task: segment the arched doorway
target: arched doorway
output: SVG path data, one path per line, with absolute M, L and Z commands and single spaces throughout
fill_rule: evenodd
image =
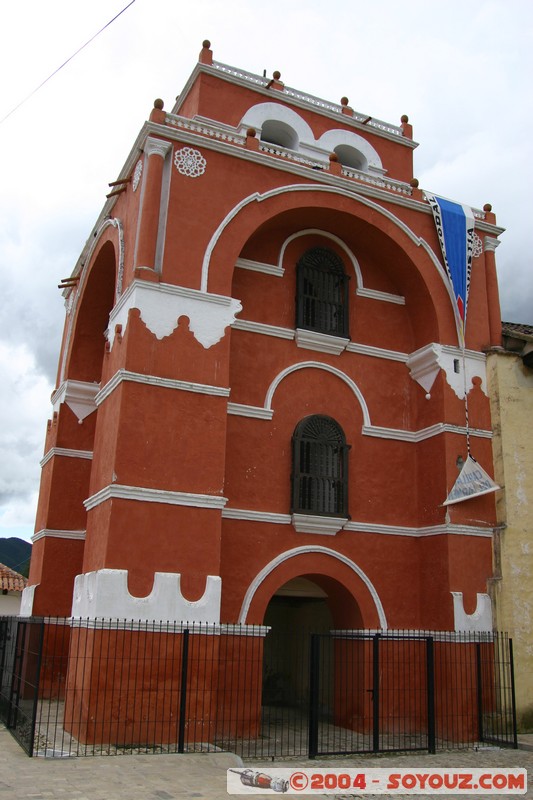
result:
M 262 737 L 269 741 L 269 754 L 274 755 L 294 755 L 309 752 L 310 738 L 316 739 L 319 731 L 339 737 L 349 716 L 351 726 L 356 718 L 364 716 L 365 692 L 364 649 L 344 638 L 344 631 L 362 628 L 361 613 L 354 598 L 341 583 L 325 575 L 308 574 L 296 577 L 281 585 L 273 594 L 266 608 L 263 623 L 269 630 L 265 637 L 263 654 Z

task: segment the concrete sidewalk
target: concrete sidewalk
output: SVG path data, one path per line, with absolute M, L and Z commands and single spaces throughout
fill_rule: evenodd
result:
M 115 800 L 187 800 L 191 798 L 204 798 L 208 800 L 228 800 L 226 789 L 226 770 L 243 765 L 239 757 L 228 753 L 171 755 L 131 755 L 58 758 L 28 758 L 24 752 L 4 726 L 0 726 L 0 800 Z M 521 744 L 531 749 L 510 750 L 491 748 L 439 753 L 433 756 L 419 753 L 385 756 L 356 756 L 308 762 L 304 759 L 272 762 L 246 762 L 245 766 L 268 772 L 269 767 L 352 767 L 447 768 L 505 768 L 522 767 L 528 769 L 528 778 L 533 774 L 533 736 L 521 737 Z M 303 800 L 315 800 L 326 795 L 302 795 Z M 520 796 L 533 800 L 533 786 L 528 786 L 527 794 Z M 455 795 L 445 795 L 451 800 Z M 395 795 L 398 799 L 405 796 Z

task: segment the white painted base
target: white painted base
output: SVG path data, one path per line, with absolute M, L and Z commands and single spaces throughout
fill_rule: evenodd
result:
M 220 623 L 221 578 L 217 576 L 207 576 L 205 593 L 198 601 L 192 602 L 183 597 L 180 586 L 180 573 L 155 573 L 152 591 L 147 597 L 134 597 L 129 593 L 127 584 L 128 574 L 127 570 L 104 569 L 77 576 L 75 580 L 72 610 L 72 617 L 88 619 L 121 619 L 131 621 L 158 621 L 176 623 L 183 622 Z
M 26 617 L 32 616 L 35 590 L 39 584 L 27 586 L 23 589 L 20 606 L 19 616 Z
M 465 613 L 463 603 L 463 592 L 451 592 L 454 608 L 454 627 L 456 632 L 491 632 L 493 628 L 492 619 L 492 611 L 491 600 L 488 594 L 481 593 L 477 593 L 477 603 L 475 612 L 469 615 Z

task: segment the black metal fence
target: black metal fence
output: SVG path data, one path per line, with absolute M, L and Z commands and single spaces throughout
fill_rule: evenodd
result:
M 246 758 L 274 758 L 413 750 L 435 751 L 486 742 L 517 747 L 511 641 L 503 634 L 340 631 L 325 633 L 292 632 L 289 637 L 260 626 L 142 623 L 113 620 L 88 620 L 0 618 L 0 717 L 29 755 L 51 756 L 231 750 Z

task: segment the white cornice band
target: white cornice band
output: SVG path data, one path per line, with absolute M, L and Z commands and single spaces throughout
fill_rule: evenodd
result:
M 54 457 L 65 457 L 92 460 L 93 456 L 93 452 L 57 447 L 51 447 L 40 462 L 41 468 Z
M 446 523 L 430 526 L 412 527 L 406 526 L 343 520 L 342 530 L 346 532 L 414 537 L 418 538 L 442 535 L 458 535 L 490 538 L 493 533 L 493 528 L 484 528 L 460 524 Z M 253 510 L 240 509 L 232 507 L 225 507 L 222 511 L 222 518 L 241 521 L 288 525 L 293 524 L 293 515 Z
M 252 418 L 267 420 L 272 420 L 274 413 L 272 409 L 268 409 L 248 405 L 233 403 L 228 403 L 227 408 L 227 412 L 231 415 Z
M 122 382 L 131 382 L 161 388 L 204 394 L 214 396 L 229 397 L 230 389 L 228 388 L 166 378 L 132 372 L 125 369 L 119 369 L 103 388 L 98 393 L 95 398 L 95 402 L 98 407 Z
M 248 259 L 242 258 L 238 258 L 234 267 L 282 278 L 286 270 L 278 265 L 269 264 Z
M 232 326 L 233 329 L 262 335 L 266 335 L 287 340 L 293 340 L 295 337 L 295 330 L 244 319 L 236 319 Z
M 55 538 L 79 541 L 84 541 L 86 537 L 86 530 L 65 530 L 41 529 L 32 536 L 32 544 L 44 538 Z
M 361 434 L 378 438 L 417 443 L 436 436 L 447 433 L 451 433 L 465 436 L 468 434 L 473 437 L 491 439 L 492 437 L 492 431 L 488 430 L 468 428 L 468 432 L 466 427 L 445 423 L 437 423 L 433 425 L 417 431 L 408 431 L 371 425 L 363 425 Z
M 227 498 L 221 496 L 200 494 L 131 486 L 116 484 L 110 484 L 84 501 L 84 506 L 88 511 L 105 502 L 112 499 L 118 499 L 157 503 L 201 508 L 222 509 L 228 501 Z

